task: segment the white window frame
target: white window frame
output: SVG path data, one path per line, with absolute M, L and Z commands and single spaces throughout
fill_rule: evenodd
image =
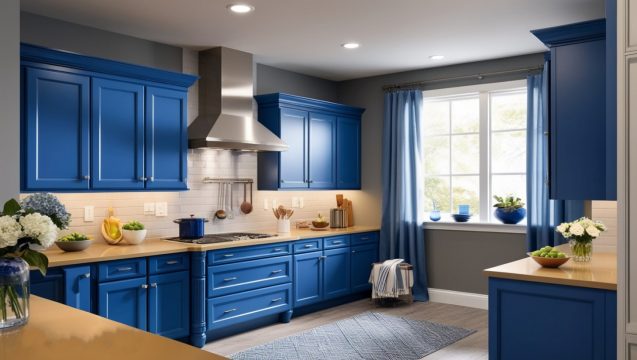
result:
M 443 217 L 439 222 L 429 221 L 429 214 L 426 214 L 425 228 L 430 229 L 476 231 L 525 233 L 526 226 L 525 221 L 517 225 L 504 225 L 492 217 L 491 184 L 493 175 L 491 171 L 491 138 L 492 134 L 490 120 L 490 94 L 505 93 L 516 90 L 526 89 L 527 85 L 526 80 L 515 80 L 511 81 L 456 87 L 423 91 L 424 102 L 426 103 L 428 98 L 440 98 L 444 97 L 457 98 L 464 96 L 478 95 L 480 110 L 479 128 L 480 158 L 479 178 L 480 188 L 480 219 L 473 219 L 467 223 L 456 223 L 450 218 Z M 495 175 L 521 175 L 527 173 L 512 172 Z M 501 130 L 504 132 L 526 130 L 526 129 L 513 129 Z M 426 137 L 427 133 L 422 135 Z

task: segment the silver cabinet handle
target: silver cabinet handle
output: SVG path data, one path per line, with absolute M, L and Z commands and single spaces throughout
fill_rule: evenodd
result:
M 277 299 L 272 299 L 271 302 L 277 302 L 282 300 L 282 298 L 275 298 Z
M 356 250 L 352 250 L 351 253 L 356 253 Z
M 87 274 L 83 274 L 82 277 L 87 279 L 91 277 L 91 274 L 89 273 L 85 273 Z
M 319 260 L 323 260 L 327 258 L 327 256 L 321 256 L 320 255 Z
M 90 175 L 85 175 L 81 178 L 84 180 L 90 180 Z
M 225 278 L 224 281 L 227 282 L 235 280 L 237 280 L 237 277 L 228 277 L 230 278 Z
M 339 240 L 340 241 L 333 241 L 332 244 L 340 244 L 343 242 Z
M 147 181 L 147 178 L 145 177 L 141 177 L 140 176 L 139 181 Z
M 274 270 L 270 273 L 273 274 L 281 273 L 283 270 Z
M 177 260 L 169 260 L 164 263 L 167 265 L 172 265 L 177 264 L 180 262 Z
M 361 237 L 360 239 L 364 241 L 369 240 L 369 238 L 367 237 Z
M 155 288 L 157 288 L 158 284 L 157 286 L 157 283 L 152 283 L 151 282 L 150 287 Z
M 119 272 L 123 272 L 132 270 L 132 267 L 119 267 L 115 269 Z
M 313 180 L 309 179 L 311 180 L 308 180 L 308 183 L 313 183 Z
M 284 250 L 281 248 L 275 248 L 274 251 L 277 252 Z
M 311 244 L 307 244 L 303 246 L 306 248 L 311 248 L 314 246 Z
M 231 254 L 224 254 L 224 257 L 232 257 L 235 255 Z
M 141 287 L 143 289 L 148 289 L 149 285 L 148 287 L 148 284 L 142 284 Z
M 232 309 L 229 309 L 224 311 L 224 314 L 230 313 L 238 310 L 235 308 Z
M 154 180 L 154 176 L 152 176 L 147 179 L 151 182 L 155 181 Z
M 285 180 L 281 179 L 280 182 L 281 183 L 285 183 Z

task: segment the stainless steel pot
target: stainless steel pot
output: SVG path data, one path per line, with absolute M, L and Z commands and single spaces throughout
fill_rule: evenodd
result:
M 330 210 L 330 228 L 348 228 L 348 211 L 343 208 L 334 208 Z

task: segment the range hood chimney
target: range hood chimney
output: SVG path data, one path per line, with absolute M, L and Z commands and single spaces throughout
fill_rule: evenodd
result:
M 222 47 L 218 47 L 199 52 L 199 116 L 188 126 L 189 148 L 200 148 L 204 147 L 222 149 L 256 151 L 285 151 L 289 148 L 284 142 L 256 120 L 253 115 L 253 58 L 252 54 Z

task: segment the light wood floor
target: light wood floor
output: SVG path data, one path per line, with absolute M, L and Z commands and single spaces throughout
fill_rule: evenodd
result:
M 391 308 L 383 308 L 372 305 L 369 299 L 358 301 L 295 318 L 288 324 L 279 323 L 209 343 L 203 348 L 205 350 L 224 355 L 228 355 L 284 337 L 355 315 L 367 311 L 374 311 L 417 320 L 424 320 L 478 330 L 477 332 L 422 359 L 428 360 L 440 359 L 451 360 L 472 360 L 477 359 L 484 360 L 488 359 L 488 350 L 487 311 L 459 306 L 435 303 L 419 303 Z

